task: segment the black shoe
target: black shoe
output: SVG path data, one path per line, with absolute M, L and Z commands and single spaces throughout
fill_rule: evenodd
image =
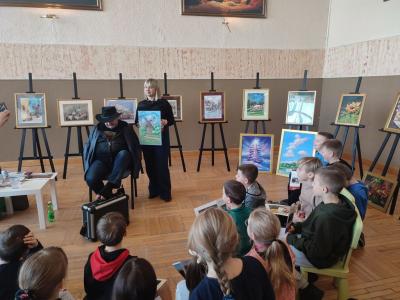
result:
M 102 196 L 106 199 L 108 199 L 112 197 L 113 196 L 112 189 L 113 191 L 114 184 L 113 184 L 109 182 L 106 183 L 106 184 L 99 193 Z
M 161 196 L 160 198 L 166 202 L 170 202 L 172 199 L 172 197 L 171 196 L 167 197 L 165 197 Z
M 148 198 L 151 199 L 155 198 L 159 196 L 159 194 L 149 194 Z
M 365 247 L 365 237 L 363 233 L 362 232 L 359 240 L 357 249 L 358 248 L 361 248 Z
M 317 281 L 319 278 L 319 276 L 315 273 L 308 273 L 308 281 L 309 283 L 313 283 Z
M 312 284 L 310 283 L 307 287 L 303 289 L 299 289 L 299 295 L 300 300 L 320 300 L 323 298 L 324 294 L 324 292 Z

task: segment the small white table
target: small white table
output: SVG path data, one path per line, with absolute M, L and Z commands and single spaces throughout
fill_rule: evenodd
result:
M 35 195 L 36 203 L 38 211 L 39 225 L 39 229 L 45 229 L 46 227 L 45 209 L 44 209 L 42 192 L 46 185 L 50 184 L 51 199 L 54 211 L 58 209 L 57 198 L 57 194 L 55 180 L 57 173 L 48 173 L 52 176 L 48 178 L 37 178 L 27 179 L 21 183 L 20 187 L 16 189 L 9 187 L 0 187 L 0 197 L 8 197 L 22 195 Z M 10 208 L 10 203 L 6 199 L 6 206 Z M 34 173 L 33 176 L 41 174 L 39 173 Z

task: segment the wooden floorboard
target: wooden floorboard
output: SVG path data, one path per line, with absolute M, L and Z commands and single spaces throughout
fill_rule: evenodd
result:
M 209 154 L 204 155 L 200 173 L 196 173 L 197 153 L 185 153 L 188 172 L 184 173 L 180 164 L 179 156 L 173 153 L 173 165 L 171 169 L 173 192 L 173 201 L 166 203 L 159 199 L 147 199 L 147 178 L 144 174 L 138 181 L 138 197 L 135 203 L 135 210 L 130 212 L 131 221 L 124 244 L 133 254 L 144 257 L 150 261 L 155 268 L 158 277 L 168 279 L 168 286 L 173 296 L 176 284 L 182 277 L 172 268 L 171 263 L 188 257 L 186 246 L 188 231 L 194 219 L 193 208 L 221 196 L 223 181 L 234 178 L 237 161 L 237 151 L 230 151 L 231 173 L 226 170 L 224 159 L 221 153 L 216 154 L 215 166 L 211 167 L 211 160 Z M 98 244 L 86 240 L 78 234 L 82 223 L 81 205 L 88 201 L 88 192 L 83 177 L 82 166 L 79 158 L 70 159 L 67 181 L 59 177 L 57 184 L 60 210 L 56 212 L 56 221 L 45 230 L 39 230 L 35 201 L 30 197 L 30 208 L 23 212 L 19 212 L 0 221 L 0 230 L 17 223 L 28 225 L 45 246 L 61 246 L 66 252 L 69 259 L 69 271 L 66 283 L 68 288 L 77 299 L 83 299 L 83 267 L 89 253 L 95 249 Z M 349 284 L 351 297 L 359 299 L 399 299 L 400 285 L 400 223 L 397 215 L 389 216 L 369 206 L 365 223 L 366 248 L 353 252 L 350 268 Z M 286 198 L 287 178 L 268 174 L 260 174 L 259 181 L 266 189 L 269 200 L 277 201 Z M 315 284 L 326 291 L 324 299 L 336 299 L 336 291 L 330 278 L 322 278 Z M 38 162 L 24 162 L 24 169 L 39 171 Z M 3 169 L 11 169 L 17 167 L 15 162 L 1 163 Z M 62 175 L 63 161 L 56 160 L 56 170 Z M 126 190 L 129 191 L 129 180 L 125 181 Z M 47 201 L 50 196 L 48 190 L 44 196 Z

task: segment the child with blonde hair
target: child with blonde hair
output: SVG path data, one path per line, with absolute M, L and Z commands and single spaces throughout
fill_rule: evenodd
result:
M 247 232 L 253 243 L 253 247 L 247 255 L 255 258 L 262 263 L 270 278 L 275 294 L 277 300 L 294 300 L 296 296 L 296 280 L 294 274 L 294 267 L 295 257 L 286 243 L 278 239 L 281 229 L 280 222 L 277 216 L 263 208 L 258 208 L 251 213 L 248 222 Z
M 198 215 L 195 220 L 190 230 L 189 234 L 188 243 L 189 253 L 197 258 L 197 263 L 202 263 L 207 265 L 207 274 L 197 286 L 190 294 L 190 300 L 205 299 L 211 300 L 232 299 L 238 300 L 245 299 L 259 300 L 264 299 L 275 299 L 274 293 L 267 273 L 260 262 L 256 258 L 248 256 L 241 258 L 235 258 L 234 256 L 238 243 L 238 235 L 235 224 L 230 216 L 223 210 L 216 208 L 210 208 Z

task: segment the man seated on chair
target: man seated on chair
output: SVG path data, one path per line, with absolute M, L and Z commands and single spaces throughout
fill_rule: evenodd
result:
M 97 199 L 101 199 L 108 198 L 112 196 L 113 189 L 120 187 L 122 178 L 127 176 L 131 171 L 134 178 L 138 177 L 141 166 L 141 152 L 138 138 L 132 127 L 124 121 L 120 120 L 120 116 L 115 107 L 102 107 L 102 113 L 95 116 L 99 122 L 93 129 L 90 134 L 88 141 L 85 145 L 84 150 L 84 169 L 85 173 L 84 178 L 88 185 L 97 195 Z M 103 180 L 108 180 L 104 186 Z

